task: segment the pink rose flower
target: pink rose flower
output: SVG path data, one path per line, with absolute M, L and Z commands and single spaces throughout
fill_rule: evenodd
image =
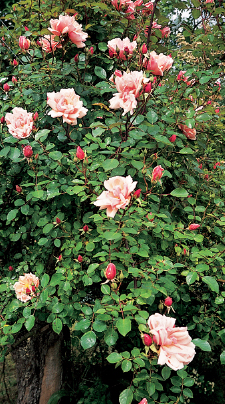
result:
M 123 115 L 130 111 L 130 114 L 133 114 L 133 110 L 137 107 L 137 102 L 136 98 L 138 98 L 140 94 L 140 91 L 149 80 L 149 79 L 144 78 L 142 71 L 138 72 L 138 71 L 128 73 L 124 72 L 122 76 L 115 76 L 115 82 L 116 88 L 119 92 L 114 94 L 112 99 L 109 100 L 110 108 L 115 109 L 123 108 L 124 110 Z
M 114 53 L 112 54 L 118 57 L 118 58 L 122 60 L 126 60 L 128 58 L 126 57 L 131 57 L 134 50 L 137 46 L 137 42 L 136 41 L 130 42 L 129 38 L 126 37 L 126 38 L 122 40 L 119 38 L 114 38 L 113 40 L 109 41 L 108 40 L 108 45 L 107 45 L 111 54 Z M 127 48 L 126 50 L 124 49 Z M 127 52 L 128 54 L 126 55 Z
M 186 71 L 180 71 L 177 77 L 177 81 L 180 81 L 181 80 L 185 82 L 188 86 L 194 83 L 196 81 L 193 79 L 188 81 L 188 78 L 189 76 L 186 77 L 185 75 Z M 193 99 L 192 100 L 193 102 Z
M 28 113 L 27 111 L 22 108 L 15 107 L 12 111 L 12 113 L 7 113 L 5 116 L 5 120 L 8 127 L 9 133 L 13 135 L 14 138 L 21 139 L 26 138 L 30 135 L 33 128 L 33 122 L 32 113 Z
M 19 47 L 23 50 L 28 50 L 30 46 L 30 40 L 28 39 L 24 36 L 20 36 L 19 39 Z
M 39 280 L 36 276 L 31 273 L 29 273 L 19 277 L 19 281 L 14 284 L 14 289 L 16 293 L 16 297 L 23 302 L 27 302 L 27 301 L 32 299 L 32 297 L 36 296 L 35 293 L 35 288 L 38 288 L 39 284 Z
M 63 116 L 63 122 L 67 122 L 68 124 L 75 125 L 77 124 L 77 118 L 81 118 L 86 115 L 88 110 L 83 107 L 83 103 L 80 99 L 80 97 L 75 93 L 74 89 L 61 89 L 60 92 L 54 93 L 56 92 L 47 93 L 47 104 L 53 109 L 48 113 L 52 118 L 59 117 Z
M 165 27 L 161 30 L 162 36 L 162 38 L 168 38 L 168 37 L 170 34 L 170 28 L 169 27 Z
M 160 53 L 158 56 L 155 51 L 151 51 L 153 52 L 150 52 L 150 59 L 144 58 L 143 65 L 146 69 L 147 70 L 149 70 L 153 73 L 151 74 L 163 76 L 163 72 L 170 69 L 172 67 L 173 61 L 172 57 L 164 55 L 163 53 Z
M 62 48 L 62 44 L 57 41 L 54 40 L 55 36 L 56 35 L 46 35 L 41 38 L 40 37 L 39 43 L 43 50 L 44 51 L 47 53 L 49 53 L 53 52 L 58 48 Z
M 130 175 L 126 177 L 118 176 L 113 177 L 108 180 L 104 181 L 104 185 L 107 191 L 103 191 L 97 198 L 97 199 L 94 203 L 95 206 L 99 206 L 101 210 L 102 209 L 107 209 L 107 217 L 114 217 L 117 211 L 122 208 L 123 210 L 129 203 L 131 198 L 131 194 L 135 188 L 137 183 L 135 180 L 135 183 Z
M 160 180 L 163 174 L 164 169 L 161 166 L 161 165 L 157 166 L 153 169 L 152 175 L 151 182 L 156 182 Z
M 85 42 L 88 36 L 88 34 L 82 31 L 82 25 L 77 23 L 74 16 L 63 15 L 59 15 L 59 19 L 51 19 L 50 22 L 51 28 L 49 28 L 49 30 L 53 35 L 60 36 L 66 34 L 68 34 L 68 36 L 73 43 L 79 48 L 81 48 L 85 46 L 84 42 Z
M 206 4 L 209 3 L 214 3 L 214 0 L 206 0 Z
M 145 4 L 144 5 L 144 10 L 143 8 L 142 13 L 146 15 L 150 15 L 152 12 L 154 7 L 154 3 L 150 2 L 149 2 Z
M 188 126 L 183 124 L 179 124 L 178 126 L 179 128 L 187 138 L 188 139 L 192 140 L 196 140 L 196 129 L 192 128 L 194 129 L 188 127 Z
M 160 346 L 159 351 L 158 364 L 162 365 L 167 364 L 171 368 L 176 371 L 182 368 L 193 360 L 195 353 L 195 345 L 191 342 L 191 338 L 187 330 L 187 327 L 175 327 L 175 319 L 157 313 L 149 317 L 148 324 L 150 329 L 150 333 L 155 337 L 154 341 Z

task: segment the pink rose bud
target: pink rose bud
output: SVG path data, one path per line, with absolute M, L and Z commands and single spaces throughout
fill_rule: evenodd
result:
M 200 169 L 202 169 L 202 164 L 201 164 L 197 167 Z
M 218 107 L 216 110 L 215 108 L 215 113 L 219 113 L 220 111 L 220 109 Z
M 169 139 L 169 141 L 173 143 L 174 142 L 176 141 L 176 136 L 174 133 Z
M 141 54 L 146 54 L 148 50 L 146 45 L 145 42 L 142 46 L 141 52 L 143 53 Z
M 139 404 L 148 404 L 147 399 L 145 398 L 143 398 Z
M 77 149 L 76 154 L 76 156 L 79 160 L 83 160 L 85 158 L 85 154 L 83 150 L 82 150 L 80 146 L 78 146 Z
M 89 51 L 91 54 L 92 56 L 94 52 L 94 50 L 93 45 L 92 47 L 90 47 Z
M 161 165 L 157 166 L 153 169 L 152 175 L 151 182 L 156 182 L 160 180 L 163 174 L 164 169 L 161 166 Z
M 183 252 L 183 254 L 186 255 L 187 251 L 184 247 Z
M 153 83 L 155 83 L 157 81 L 157 77 L 155 76 L 153 79 Z
M 33 116 L 33 121 L 36 121 L 38 118 L 38 113 L 36 111 Z
M 130 51 L 128 47 L 127 46 L 124 48 L 124 52 L 128 55 L 129 55 Z
M 141 193 L 141 189 L 139 189 L 135 191 L 133 195 L 135 199 L 136 198 L 139 198 Z
M 114 57 L 115 53 L 111 50 L 109 48 L 109 57 L 112 58 Z
M 13 62 L 13 66 L 15 67 L 19 64 L 18 63 L 14 58 Z
M 22 192 L 22 188 L 18 185 L 16 185 L 16 190 L 19 194 L 20 193 Z
M 209 99 L 207 102 L 208 105 L 211 105 L 212 103 L 211 99 L 210 101 Z
M 60 254 L 58 258 L 58 261 L 61 261 L 62 259 L 62 254 Z
M 61 220 L 57 217 L 56 219 L 56 223 L 59 224 L 61 223 Z
M 38 46 L 42 46 L 41 42 L 38 40 L 36 42 Z
M 151 87 L 151 82 L 150 82 L 146 84 L 144 88 L 144 92 L 146 93 L 150 93 L 152 88 L 151 89 L 152 85 Z
M 143 341 L 144 345 L 148 346 L 152 345 L 152 339 L 150 335 L 148 334 L 144 334 L 143 337 Z
M 16 82 L 18 81 L 15 76 L 12 77 L 12 82 L 14 83 L 18 83 Z
M 25 31 L 29 31 L 29 29 L 26 25 L 24 28 L 25 28 Z
M 11 89 L 10 88 L 8 84 L 6 82 L 3 86 L 4 91 L 7 92 Z
M 19 47 L 23 50 L 28 50 L 30 46 L 30 40 L 28 39 L 24 36 L 20 36 L 19 41 Z
M 160 82 L 159 84 L 160 88 L 162 85 Z
M 35 292 L 36 289 L 35 286 L 32 286 L 31 288 L 33 293 L 34 292 Z
M 209 180 L 209 175 L 207 174 L 204 176 L 204 180 L 205 178 L 208 182 Z
M 87 225 L 84 225 L 83 228 L 83 230 L 85 233 L 88 232 L 89 228 Z
M 77 63 L 79 60 L 79 55 L 77 53 L 74 58 L 74 61 Z
M 26 294 L 29 295 L 31 294 L 31 290 L 28 288 L 26 288 Z
M 78 261 L 80 264 L 83 260 L 83 257 L 80 255 L 78 255 Z
M 116 69 L 114 73 L 116 75 L 114 76 L 121 77 L 122 77 L 122 72 L 120 70 Z
M 105 275 L 108 280 L 111 280 L 115 278 L 116 274 L 116 266 L 112 263 L 111 263 L 107 266 L 106 270 Z
M 4 116 L 0 118 L 2 119 L 0 120 L 2 125 L 3 123 L 4 125 L 5 119 L 5 117 Z
M 191 224 L 190 226 L 189 224 L 189 228 L 188 226 L 189 230 L 193 231 L 191 230 L 195 230 L 199 228 L 201 226 L 198 224 Z
M 173 301 L 171 297 L 168 296 L 164 301 L 164 305 L 168 307 L 172 306 Z
M 10 271 L 14 270 L 13 269 L 12 265 L 11 267 L 10 265 L 8 269 L 10 270 L 8 271 Z
M 31 146 L 29 145 L 28 145 L 24 147 L 23 150 L 23 154 L 26 158 L 30 158 L 33 154 L 33 150 Z

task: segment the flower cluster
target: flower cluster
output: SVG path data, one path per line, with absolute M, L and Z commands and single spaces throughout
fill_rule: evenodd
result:
M 126 17 L 128 19 L 135 19 L 134 12 L 135 14 L 135 9 L 143 4 L 143 0 L 137 0 L 134 2 L 130 0 L 112 0 L 111 2 L 114 7 L 119 11 L 125 12 L 127 14 Z
M 39 279 L 34 274 L 30 273 L 19 277 L 19 281 L 14 284 L 14 291 L 15 289 L 17 299 L 21 300 L 22 302 L 26 302 L 30 300 L 34 297 L 36 296 L 36 289 L 38 288 L 39 284 Z
M 186 327 L 175 327 L 175 323 L 176 319 L 157 313 L 150 316 L 148 320 L 148 325 L 151 333 L 154 337 L 156 344 L 159 348 L 158 354 L 159 354 L 158 360 L 158 364 L 162 365 L 167 364 L 171 368 L 176 371 L 181 369 L 192 361 L 195 355 L 195 346 L 192 342 Z
M 118 58 L 122 60 L 126 60 L 128 58 L 132 56 L 134 50 L 137 46 L 137 42 L 136 41 L 130 42 L 129 38 L 126 37 L 126 38 L 122 40 L 119 38 L 115 38 L 112 40 L 108 41 L 108 45 L 107 45 L 109 49 L 109 56 L 112 57 L 116 56 Z
M 20 139 L 27 138 L 31 134 L 33 127 L 33 120 L 32 113 L 29 113 L 25 110 L 23 108 L 15 107 L 12 111 L 12 113 L 7 113 L 5 116 L 5 120 L 8 127 L 9 133 L 14 137 L 20 140 Z

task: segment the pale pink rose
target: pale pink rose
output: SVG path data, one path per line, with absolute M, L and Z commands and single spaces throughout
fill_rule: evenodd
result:
M 137 42 L 136 41 L 130 42 L 129 38 L 126 37 L 126 38 L 122 40 L 119 38 L 114 38 L 113 40 L 109 41 L 107 47 L 108 45 L 109 51 L 110 51 L 121 60 L 125 60 L 130 57 L 131 57 L 134 50 L 137 46 Z
M 138 71 L 128 73 L 124 72 L 122 76 L 116 76 L 115 81 L 116 88 L 119 92 L 114 94 L 112 99 L 109 100 L 110 104 L 110 108 L 115 109 L 123 108 L 124 110 L 123 116 L 130 111 L 131 114 L 133 114 L 133 110 L 137 107 L 137 102 L 136 98 L 138 98 L 140 94 L 140 90 L 144 88 L 144 86 L 149 80 L 144 77 L 142 71 L 138 72 Z
M 58 41 L 54 41 L 55 35 L 46 35 L 41 38 L 40 37 L 39 43 L 42 48 L 46 53 L 50 53 L 55 51 L 56 48 L 62 48 L 62 44 Z
M 161 30 L 162 36 L 162 38 L 166 37 L 167 39 L 170 34 L 170 28 L 169 27 L 165 27 Z
M 32 299 L 32 297 L 36 296 L 35 292 L 39 285 L 39 279 L 34 274 L 30 273 L 19 277 L 19 281 L 14 284 L 14 289 L 16 293 L 16 297 L 23 302 L 27 302 L 27 301 Z
M 51 19 L 50 22 L 51 28 L 49 28 L 49 31 L 54 35 L 59 36 L 67 34 L 71 41 L 79 48 L 81 48 L 85 46 L 84 42 L 85 42 L 88 36 L 88 34 L 84 32 L 83 33 L 82 27 L 83 26 L 76 21 L 74 16 L 62 15 L 60 15 L 58 19 Z
M 144 58 L 143 65 L 146 69 L 147 70 L 149 70 L 153 73 L 151 74 L 163 76 L 163 72 L 170 69 L 172 67 L 173 61 L 172 57 L 164 55 L 163 53 L 160 53 L 158 56 L 155 51 L 151 51 L 153 52 L 150 52 L 150 59 Z
M 8 127 L 9 133 L 13 135 L 14 138 L 21 139 L 26 138 L 31 134 L 33 127 L 33 122 L 32 113 L 29 113 L 25 110 L 23 108 L 15 107 L 12 111 L 12 113 L 7 113 L 5 116 L 5 120 Z
M 56 92 L 47 93 L 47 104 L 53 109 L 48 113 L 52 118 L 59 117 L 63 116 L 63 122 L 67 122 L 68 124 L 75 125 L 77 124 L 77 118 L 81 118 L 86 115 L 88 110 L 83 107 L 83 103 L 80 99 L 80 97 L 75 93 L 74 89 L 61 89 L 60 92 L 54 93 Z
M 179 128 L 187 138 L 188 139 L 192 140 L 196 140 L 196 129 L 192 128 L 194 129 L 188 127 L 188 126 L 183 124 L 179 124 L 178 126 Z
M 20 36 L 19 39 L 19 47 L 23 50 L 28 50 L 30 46 L 30 40 L 24 36 Z
M 214 3 L 214 0 L 206 0 L 206 4 L 209 3 Z
M 195 345 L 191 342 L 191 338 L 188 333 L 187 327 L 175 327 L 175 319 L 157 313 L 149 317 L 148 324 L 150 329 L 150 333 L 155 337 L 154 340 L 157 345 L 159 345 L 159 351 L 158 364 L 162 365 L 167 364 L 171 368 L 176 371 L 182 368 L 193 360 L 195 353 Z
M 107 209 L 107 216 L 113 218 L 119 209 L 124 209 L 128 205 L 131 198 L 131 194 L 135 188 L 137 183 L 136 180 L 134 183 L 131 176 L 124 177 L 120 176 L 116 176 L 111 178 L 110 178 L 104 182 L 104 185 L 107 190 L 102 192 L 97 198 L 97 199 L 94 203 L 95 206 L 99 206 L 101 210 L 102 209 Z

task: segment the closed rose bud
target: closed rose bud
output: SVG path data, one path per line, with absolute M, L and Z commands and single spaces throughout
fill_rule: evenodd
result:
M 16 185 L 16 190 L 19 194 L 20 193 L 22 192 L 22 188 L 18 185 Z
M 174 142 L 176 141 L 176 136 L 174 133 L 169 139 L 169 141 L 173 143 Z
M 56 223 L 59 224 L 61 223 L 61 220 L 57 217 L 56 219 Z
M 219 113 L 220 111 L 220 109 L 218 107 L 216 110 L 215 108 L 215 113 Z
M 189 228 L 188 226 L 189 230 L 193 231 L 191 230 L 195 230 L 199 228 L 201 226 L 198 224 L 191 224 L 190 226 L 189 224 Z
M 116 274 L 116 266 L 112 263 L 111 263 L 107 266 L 106 270 L 105 275 L 108 280 L 111 280 L 115 278 Z
M 80 264 L 83 260 L 83 257 L 80 255 L 78 255 L 78 261 Z
M 207 174 L 204 176 L 204 180 L 205 178 L 208 182 L 209 180 L 209 175 Z
M 89 228 L 87 225 L 84 225 L 83 228 L 83 230 L 85 233 L 88 232 Z
M 30 40 L 28 39 L 24 36 L 20 36 L 19 41 L 19 47 L 23 50 L 28 50 L 30 46 Z
M 26 294 L 29 295 L 31 294 L 31 290 L 28 288 L 26 288 Z
M 153 169 L 152 175 L 151 182 L 156 182 L 160 180 L 163 174 L 164 169 L 161 166 L 161 165 L 157 166 Z
M 128 56 L 130 52 L 130 51 L 128 47 L 126 47 L 125 46 L 124 51 Z
M 19 64 L 18 63 L 14 58 L 13 62 L 13 66 L 15 67 Z
M 135 199 L 136 198 L 139 198 L 141 193 L 141 189 L 139 189 L 135 191 L 133 195 Z
M 8 84 L 6 82 L 3 86 L 4 91 L 7 92 L 8 92 L 10 88 Z
M 76 157 L 80 160 L 83 160 L 85 156 L 85 154 L 83 150 L 82 150 L 80 146 L 78 146 L 77 149 L 76 153 Z
M 114 73 L 116 75 L 114 76 L 121 77 L 122 77 L 122 72 L 120 70 L 116 69 Z
M 77 53 L 74 58 L 74 61 L 77 63 L 79 60 L 79 55 Z
M 5 117 L 4 116 L 0 118 L 2 119 L 0 120 L 2 125 L 3 123 L 4 125 L 5 119 Z
M 149 346 L 153 345 L 152 344 L 152 339 L 150 335 L 146 334 L 144 334 L 142 338 L 143 338 L 143 341 L 144 345 Z
M 168 296 L 164 301 L 164 305 L 168 307 L 172 306 L 173 301 L 171 297 Z
M 186 255 L 187 253 L 187 251 L 184 247 L 183 252 L 183 254 Z
M 202 169 L 202 164 L 201 164 L 197 167 L 200 169 Z
M 33 116 L 33 121 L 36 121 L 38 118 L 38 113 L 36 111 Z
M 93 45 L 92 47 L 90 47 L 89 51 L 92 56 L 94 52 L 94 50 Z
M 147 400 L 148 399 L 144 398 L 141 400 L 142 401 L 138 403 L 140 404 L 148 404 Z
M 144 92 L 146 93 L 150 93 L 152 88 L 151 83 L 152 82 L 150 82 L 146 84 L 144 88 Z
M 10 265 L 8 269 L 10 270 L 8 271 L 10 271 L 14 270 L 13 269 L 12 265 L 11 267 Z
M 111 50 L 109 48 L 109 57 L 112 58 L 114 57 L 115 53 Z
M 11 81 L 14 83 L 18 83 L 16 82 L 18 81 L 15 76 L 13 76 Z
M 62 259 L 62 255 L 60 254 L 58 258 L 58 261 L 61 261 Z
M 32 286 L 32 292 L 35 292 L 36 289 L 35 286 Z
M 25 31 L 29 31 L 29 28 L 26 26 L 24 27 Z
M 23 150 L 23 154 L 26 158 L 30 158 L 33 154 L 33 150 L 31 146 L 29 145 L 28 145 L 24 147 Z
M 141 54 L 146 54 L 148 50 L 146 45 L 145 42 L 142 46 L 141 52 L 143 53 Z
M 208 100 L 207 103 L 209 105 L 211 105 L 212 101 L 210 100 Z

